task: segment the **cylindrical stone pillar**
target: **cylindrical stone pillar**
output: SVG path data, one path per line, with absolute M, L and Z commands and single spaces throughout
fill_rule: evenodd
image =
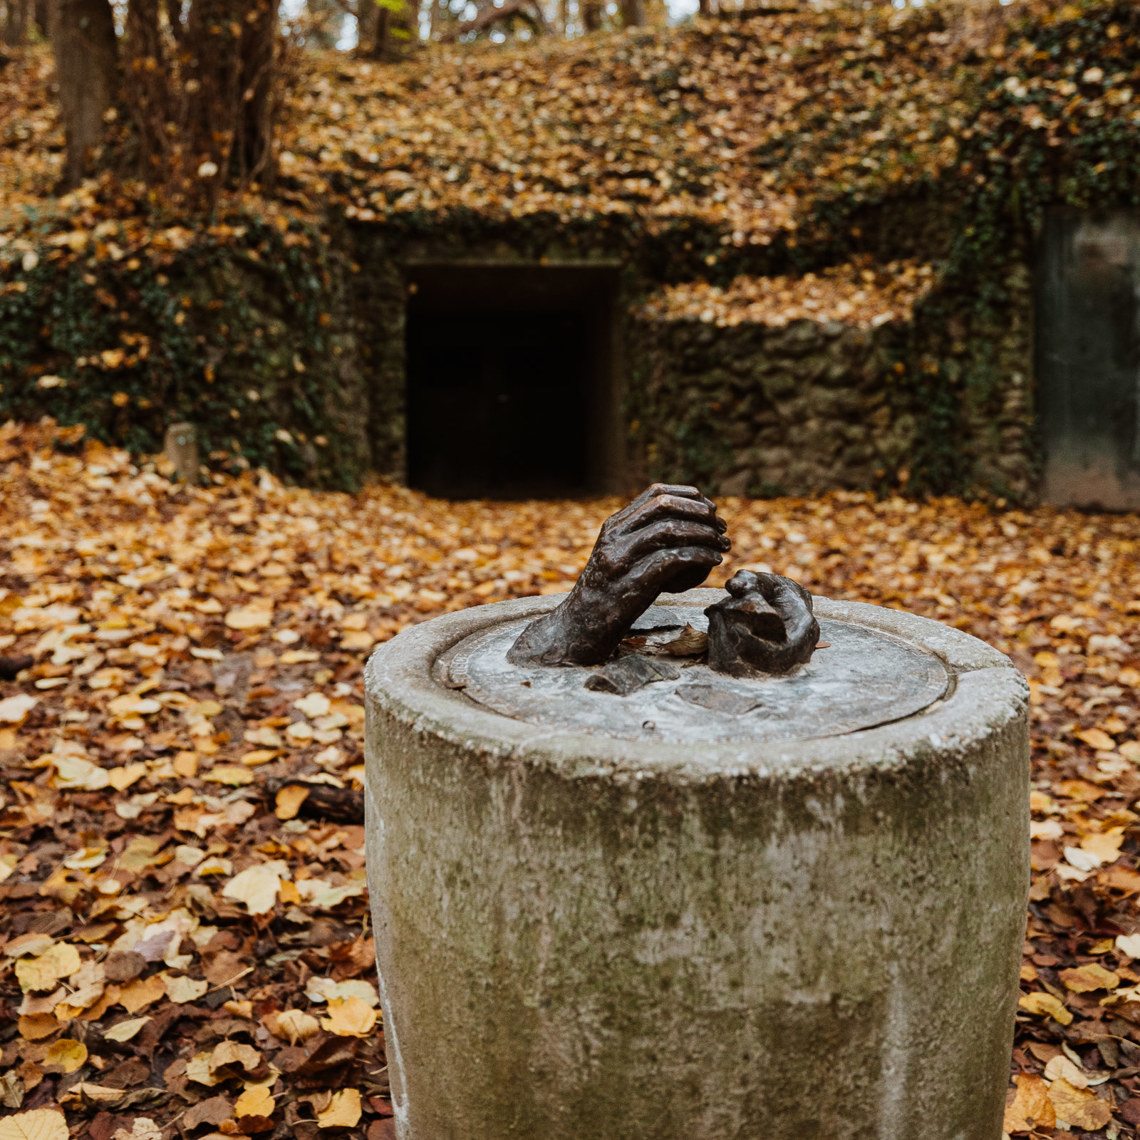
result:
M 560 600 L 545 596 L 447 615 L 407 630 L 375 653 L 367 671 L 367 832 L 369 877 L 397 1136 L 410 1140 L 1000 1140 L 1029 883 L 1027 686 L 1006 657 L 970 636 L 903 612 L 816 599 L 824 643 L 808 666 L 788 677 L 736 681 L 679 659 L 680 675 L 625 697 L 584 689 L 590 668 L 511 666 L 504 654 L 525 624 Z M 662 601 L 643 616 L 638 628 L 703 624 L 702 609 L 724 595 L 703 589 Z

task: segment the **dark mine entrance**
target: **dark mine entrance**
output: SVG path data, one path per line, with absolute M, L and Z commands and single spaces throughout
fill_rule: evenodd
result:
M 410 270 L 407 321 L 407 455 L 409 484 L 436 496 L 456 498 L 505 498 L 566 496 L 610 489 L 614 464 L 613 306 L 616 277 L 614 270 L 575 267 L 533 268 L 439 265 Z

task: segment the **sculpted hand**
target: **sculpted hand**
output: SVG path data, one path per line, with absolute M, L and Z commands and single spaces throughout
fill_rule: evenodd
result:
M 740 570 L 726 585 L 730 597 L 705 610 L 709 618 L 709 666 L 714 670 L 736 676 L 786 673 L 810 660 L 819 639 L 819 625 L 813 614 L 811 594 L 796 582 L 779 575 Z
M 717 516 L 715 505 L 694 487 L 655 484 L 604 522 L 589 561 L 570 594 L 555 611 L 528 625 L 507 655 L 512 663 L 593 665 L 608 660 L 633 624 L 661 593 L 681 592 L 700 585 L 731 545 L 725 534 L 726 524 Z

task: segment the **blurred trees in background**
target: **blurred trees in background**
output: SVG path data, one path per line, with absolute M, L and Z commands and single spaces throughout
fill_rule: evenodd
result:
M 224 188 L 264 184 L 273 174 L 273 133 L 282 85 L 282 65 L 290 42 L 324 50 L 352 42 L 360 55 L 382 61 L 396 61 L 423 39 L 447 42 L 556 34 L 568 37 L 621 26 L 661 25 L 667 22 L 666 0 L 0 0 L 0 40 L 8 46 L 49 39 L 56 60 L 60 102 L 67 141 L 64 188 L 108 167 L 210 206 Z M 699 0 L 702 12 L 713 1 Z
M 278 0 L 21 0 L 7 0 L 4 27 L 14 42 L 23 42 L 33 33 L 50 38 L 55 60 L 67 148 L 64 182 L 69 187 L 106 165 L 211 205 L 223 187 L 249 185 L 272 174 L 273 126 L 279 100 L 282 45 Z

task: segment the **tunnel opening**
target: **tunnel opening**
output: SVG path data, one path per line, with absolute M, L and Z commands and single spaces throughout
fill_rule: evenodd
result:
M 616 268 L 580 267 L 458 266 L 420 265 L 409 270 L 406 330 L 407 473 L 409 486 L 445 498 L 555 498 L 610 491 L 619 484 L 620 446 L 616 384 L 615 302 L 618 282 Z

